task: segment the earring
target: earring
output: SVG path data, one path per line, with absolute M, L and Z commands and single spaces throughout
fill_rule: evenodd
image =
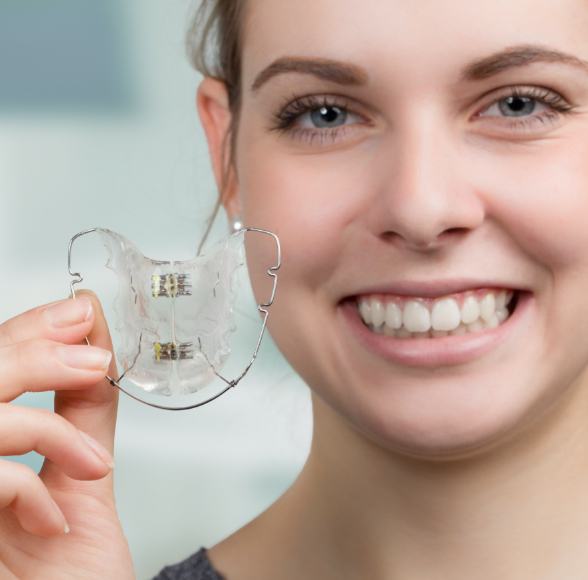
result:
M 234 216 L 231 221 L 231 227 L 233 232 L 237 232 L 244 228 L 243 223 L 240 217 L 238 216 Z

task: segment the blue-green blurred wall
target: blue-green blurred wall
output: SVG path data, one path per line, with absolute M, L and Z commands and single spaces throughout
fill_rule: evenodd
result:
M 194 97 L 200 76 L 189 67 L 184 51 L 184 33 L 193 4 L 187 0 L 0 0 L 0 264 L 0 320 L 4 320 L 27 309 L 67 295 L 66 248 L 69 238 L 78 231 L 98 225 L 118 230 L 139 245 L 146 256 L 183 259 L 191 256 L 216 195 L 205 139 L 195 112 Z M 134 555 L 138 578 L 148 578 L 166 563 L 181 559 L 202 545 L 211 545 L 251 519 L 273 501 L 294 479 L 306 456 L 311 428 L 308 392 L 281 357 L 267 336 L 255 366 L 240 386 L 211 405 L 189 412 L 176 414 L 156 411 L 122 397 L 117 432 L 115 481 L 119 512 Z M 257 329 L 249 317 L 240 320 L 242 350 L 249 350 Z M 23 396 L 14 403 L 52 407 L 51 393 Z M 19 459 L 38 469 L 42 458 L 31 454 Z M 218 219 L 213 235 L 217 237 L 228 231 L 225 219 Z M 244 312 L 254 304 L 246 288 L 240 302 Z
M 0 5 L 0 105 L 3 114 L 22 112 L 33 114 L 40 112 L 51 113 L 58 111 L 70 114 L 75 110 L 90 112 L 104 111 L 111 114 L 116 111 L 131 112 L 133 107 L 133 72 L 129 65 L 129 40 L 125 34 L 129 27 L 126 3 L 114 0 L 1 0 Z

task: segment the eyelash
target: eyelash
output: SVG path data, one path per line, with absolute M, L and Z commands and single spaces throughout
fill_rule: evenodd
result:
M 313 129 L 294 127 L 294 123 L 303 115 L 325 107 L 329 108 L 335 107 L 345 112 L 360 116 L 359 114 L 355 113 L 344 98 L 338 97 L 309 95 L 295 98 L 273 115 L 273 122 L 270 129 L 282 134 L 290 133 L 292 137 L 305 140 L 312 144 L 317 138 L 322 145 L 329 141 L 334 144 L 348 130 L 349 124 L 333 128 Z M 512 87 L 509 93 L 496 99 L 475 116 L 478 117 L 496 104 L 509 98 L 529 98 L 541 104 L 548 106 L 551 110 L 545 112 L 541 115 L 532 115 L 518 119 L 514 118 L 508 124 L 508 129 L 525 129 L 537 122 L 556 121 L 560 116 L 569 114 L 576 108 L 571 105 L 559 94 L 541 87 Z M 508 119 L 507 116 L 497 118 Z

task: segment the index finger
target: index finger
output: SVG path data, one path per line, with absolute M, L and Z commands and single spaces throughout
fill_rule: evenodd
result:
M 81 294 L 74 299 L 66 299 L 40 306 L 16 316 L 0 324 L 0 347 L 36 339 L 47 339 L 68 344 L 73 344 L 81 341 L 90 331 L 93 325 L 95 317 L 94 308 L 91 299 L 87 296 Z

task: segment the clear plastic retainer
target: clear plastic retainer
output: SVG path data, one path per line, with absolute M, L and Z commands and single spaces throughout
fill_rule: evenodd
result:
M 91 233 L 99 234 L 110 256 L 106 265 L 118 277 L 118 293 L 114 303 L 115 327 L 122 339 L 115 349 L 116 360 L 122 372 L 118 378 L 107 376 L 109 382 L 134 399 L 154 407 L 170 410 L 190 409 L 212 401 L 234 386 L 246 375 L 256 358 L 267 323 L 269 309 L 274 302 L 281 259 L 280 241 L 274 233 L 262 229 L 243 227 L 215 245 L 211 251 L 187 261 L 157 261 L 146 257 L 126 238 L 108 229 L 96 228 L 83 231 L 71 238 L 68 249 L 68 271 L 72 279 L 70 284 L 71 296 L 76 297 L 75 286 L 83 281 L 83 276 L 71 269 L 72 249 L 76 239 Z M 269 301 L 256 305 L 263 317 L 260 333 L 251 360 L 236 378 L 227 379 L 219 373 L 231 352 L 229 336 L 236 330 L 233 310 L 236 294 L 236 274 L 244 262 L 244 237 L 250 231 L 270 236 L 276 244 L 277 261 L 265 271 L 273 280 Z M 139 393 L 165 396 L 194 394 L 206 386 L 216 377 L 226 384 L 222 391 L 202 401 L 178 406 L 160 404 L 147 399 Z

